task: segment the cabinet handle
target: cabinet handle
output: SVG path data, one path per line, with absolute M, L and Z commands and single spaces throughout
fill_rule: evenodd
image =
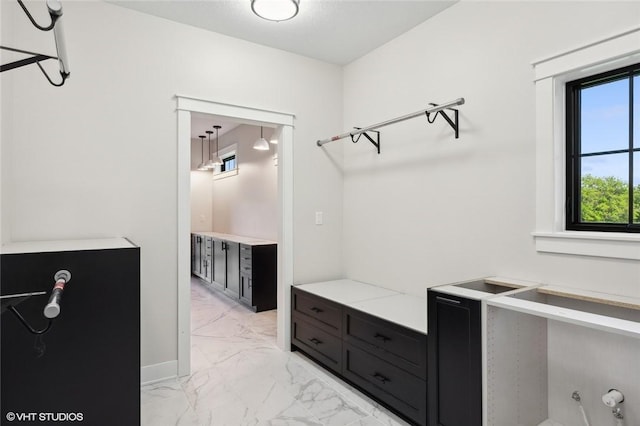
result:
M 323 312 L 323 310 L 319 308 L 315 307 L 311 307 L 310 310 L 314 312 L 319 314 L 319 313 Z
M 316 346 L 322 343 L 322 341 L 321 341 L 316 338 L 312 338 L 308 339 L 308 340 L 316 345 Z
M 252 258 L 248 257 L 244 257 L 241 259 L 245 260 L 249 260 Z
M 436 296 L 436 299 L 444 302 L 458 305 L 461 304 L 461 301 L 447 298 L 439 296 Z
M 372 377 L 377 380 L 383 384 L 385 384 L 388 382 L 390 382 L 390 379 L 386 377 L 381 374 L 376 372 L 376 373 L 373 374 Z
M 251 270 L 251 267 L 245 267 L 247 266 L 243 267 L 244 270 Z
M 378 333 L 377 332 L 374 336 L 374 338 L 383 342 L 384 343 L 391 340 L 392 339 L 388 337 Z

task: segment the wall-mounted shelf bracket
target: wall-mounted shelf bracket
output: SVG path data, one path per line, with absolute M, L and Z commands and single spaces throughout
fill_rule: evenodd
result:
M 362 133 L 354 134 L 350 134 L 351 139 L 353 143 L 357 143 L 359 140 L 361 136 L 365 136 L 376 148 L 377 149 L 377 153 L 380 154 L 380 131 L 370 130 L 368 131 L 376 134 L 375 135 L 376 139 L 374 140 L 366 131 Z M 362 128 L 354 127 L 357 130 L 362 130 Z
M 0 65 L 0 73 L 36 63 L 51 85 L 58 87 L 62 86 L 70 75 L 67 58 L 62 25 L 62 6 L 58 0 L 48 0 L 46 2 L 51 21 L 49 25 L 45 26 L 39 25 L 21 0 L 16 0 L 23 10 L 32 24 L 38 29 L 42 31 L 49 31 L 53 29 L 55 42 L 57 53 L 57 57 L 4 46 L 0 46 L 0 49 L 14 52 L 29 55 L 27 58 Z M 58 60 L 60 69 L 61 81 L 57 83 L 52 80 L 41 64 L 41 62 L 50 59 L 54 59 Z
M 425 111 L 425 114 L 429 123 L 433 123 L 439 114 L 441 115 L 453 129 L 456 140 L 459 138 L 459 114 L 457 109 L 453 108 L 446 108 L 454 112 L 454 116 L 453 120 L 445 113 L 443 109 L 437 111 L 433 117 L 434 118 L 430 118 L 430 114 L 429 110 Z M 434 107 L 438 107 L 440 105 L 433 103 L 428 104 Z

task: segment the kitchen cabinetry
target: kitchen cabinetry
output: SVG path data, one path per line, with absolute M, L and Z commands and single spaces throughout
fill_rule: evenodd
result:
M 309 356 L 410 421 L 419 425 L 427 425 L 427 338 L 425 334 L 383 318 L 354 308 L 359 303 L 347 304 L 338 303 L 294 287 L 292 291 L 292 347 L 304 352 Z M 392 295 L 389 304 L 392 310 L 410 307 L 399 302 L 400 296 Z M 423 298 L 418 305 L 423 312 L 425 307 Z M 412 309 L 417 305 L 410 304 Z
M 192 273 L 205 281 L 211 288 L 222 291 L 226 295 L 241 302 L 257 312 L 277 308 L 277 244 L 274 242 L 211 232 L 192 233 Z
M 248 306 L 256 312 L 275 309 L 277 304 L 277 244 L 271 244 L 252 245 L 248 244 L 240 244 L 240 301 Z
M 482 379 L 481 348 L 481 301 L 439 292 L 429 288 L 428 295 L 428 318 L 429 426 L 478 426 L 482 424 Z

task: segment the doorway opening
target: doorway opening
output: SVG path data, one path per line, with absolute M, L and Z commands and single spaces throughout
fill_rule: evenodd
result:
M 277 242 L 277 344 L 283 350 L 287 350 L 290 334 L 290 289 L 293 279 L 292 215 L 293 205 L 293 127 L 294 115 L 248 107 L 225 104 L 189 97 L 177 96 L 178 106 L 178 252 L 178 356 L 177 375 L 182 376 L 190 374 L 191 342 L 191 233 L 192 219 L 191 196 L 191 162 L 192 128 L 195 118 L 202 116 L 215 121 L 248 129 L 254 126 L 272 129 L 277 136 L 278 143 L 273 145 L 276 156 L 272 160 L 277 169 L 276 232 Z M 228 155 L 230 167 L 232 158 Z

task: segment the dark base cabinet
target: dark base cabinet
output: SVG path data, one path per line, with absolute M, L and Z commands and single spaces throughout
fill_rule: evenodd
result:
M 292 287 L 292 348 L 300 350 L 316 361 L 412 423 L 423 426 L 427 425 L 427 336 L 415 331 L 298 289 Z
M 140 425 L 140 248 L 125 243 L 123 248 L 5 254 L 0 255 L 0 294 L 7 296 L 36 292 L 47 293 L 22 299 L 16 297 L 2 299 L 0 372 L 1 376 L 1 424 L 33 425 L 74 423 L 93 426 Z M 41 329 L 48 323 L 42 312 L 53 289 L 55 272 L 65 269 L 71 272 L 71 280 L 66 284 L 60 304 L 60 312 L 47 332 L 37 336 L 31 333 L 10 309 L 12 305 L 33 328 Z
M 429 426 L 481 426 L 482 422 L 481 323 L 480 301 L 442 293 L 429 289 L 428 294 L 428 324 Z
M 255 311 L 260 312 L 277 308 L 277 244 L 272 244 L 258 245 L 240 244 L 240 301 Z
M 238 300 L 255 312 L 277 309 L 277 244 L 263 241 L 259 243 L 240 243 L 206 235 L 192 234 L 192 274 L 202 279 L 210 288 L 223 292 L 226 296 Z M 237 237 L 246 241 L 246 237 Z M 229 235 L 230 239 L 234 237 Z

